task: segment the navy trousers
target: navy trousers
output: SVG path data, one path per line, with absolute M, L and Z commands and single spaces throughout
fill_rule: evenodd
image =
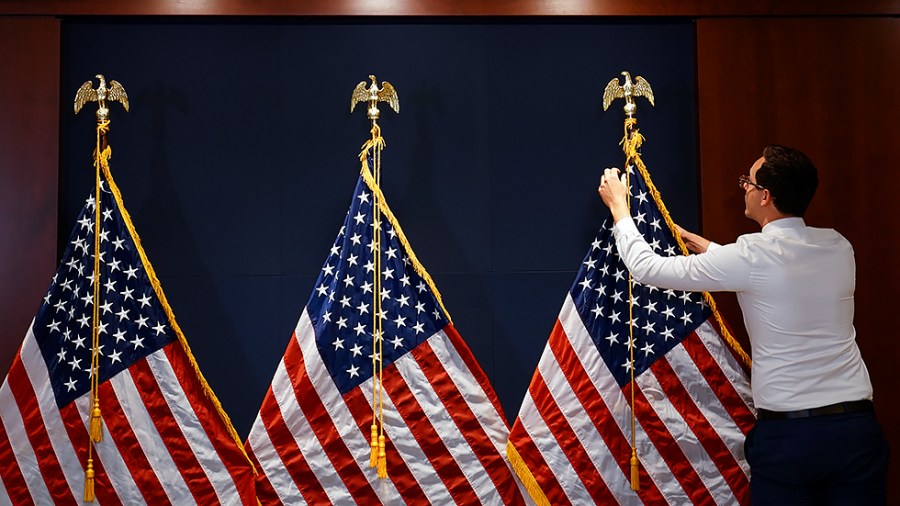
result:
M 756 505 L 884 505 L 886 501 L 886 478 L 889 449 L 881 428 L 872 411 L 781 420 L 759 420 L 747 436 L 744 447 L 746 456 L 751 469 L 751 504 Z

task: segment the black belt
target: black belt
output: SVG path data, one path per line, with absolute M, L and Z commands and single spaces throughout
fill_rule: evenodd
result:
M 874 406 L 872 400 L 861 400 L 855 401 L 843 402 L 815 408 L 784 412 L 780 411 L 771 411 L 763 409 L 758 409 L 757 418 L 760 420 L 775 420 L 805 418 L 825 415 L 840 414 L 859 412 L 874 411 Z

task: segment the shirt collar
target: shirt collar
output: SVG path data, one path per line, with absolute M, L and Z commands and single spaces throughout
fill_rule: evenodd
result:
M 767 223 L 762 229 L 762 233 L 776 233 L 780 230 L 793 229 L 799 229 L 806 226 L 804 219 L 800 217 L 786 217 Z

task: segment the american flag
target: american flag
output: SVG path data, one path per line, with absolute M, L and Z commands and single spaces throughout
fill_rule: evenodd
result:
M 742 442 L 754 422 L 747 370 L 735 350 L 722 339 L 719 326 L 703 294 L 660 289 L 635 283 L 629 296 L 629 274 L 617 254 L 610 217 L 590 247 L 562 308 L 510 434 L 510 458 L 537 504 L 747 504 L 749 500 L 749 468 L 743 455 Z M 634 166 L 630 166 L 631 210 L 637 226 L 655 252 L 669 256 L 680 253 L 651 186 Z M 639 460 L 639 491 L 630 490 L 632 412 L 635 416 L 637 456 Z M 633 317 L 633 362 L 629 348 L 629 298 Z M 632 370 L 636 382 L 633 411 L 631 400 Z
M 504 453 L 509 427 L 489 381 L 449 319 L 432 282 L 414 254 L 384 200 L 380 198 L 381 273 L 376 271 L 373 204 L 380 193 L 365 163 L 347 215 L 287 347 L 246 443 L 260 470 L 258 494 L 262 504 L 403 504 L 520 504 L 524 501 Z M 384 430 L 387 437 L 387 479 L 380 479 L 370 465 L 370 427 L 373 417 L 373 305 L 375 296 L 380 297 L 383 340 Z M 381 291 L 375 295 L 374 275 L 382 276 Z
M 231 425 L 199 372 L 125 210 L 117 187 L 107 173 L 101 184 L 100 209 L 99 400 L 102 417 L 102 441 L 95 443 L 92 451 L 96 502 L 113 504 L 255 503 L 254 470 Z M 90 196 L 82 210 L 57 271 L 0 391 L 0 504 L 82 504 L 88 455 L 91 382 L 93 296 L 95 196 Z

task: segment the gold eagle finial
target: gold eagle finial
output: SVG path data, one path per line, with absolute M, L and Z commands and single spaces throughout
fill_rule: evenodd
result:
M 603 97 L 603 107 L 604 111 L 608 109 L 609 105 L 617 98 L 625 98 L 626 104 L 624 107 L 625 113 L 632 118 L 636 108 L 634 97 L 642 96 L 647 98 L 651 105 L 655 105 L 652 89 L 647 81 L 642 76 L 637 76 L 632 84 L 630 73 L 624 70 L 621 74 L 625 76 L 625 81 L 623 85 L 619 85 L 618 78 L 613 78 L 606 86 Z
M 92 81 L 88 81 L 81 85 L 76 94 L 74 105 L 74 110 L 76 114 L 80 111 L 83 106 L 88 102 L 94 101 L 99 103 L 97 114 L 98 121 L 103 121 L 108 120 L 109 110 L 106 104 L 107 101 L 117 101 L 122 103 L 127 112 L 129 108 L 127 95 L 122 85 L 114 80 L 110 80 L 108 89 L 105 78 L 102 74 L 98 74 L 94 77 L 98 78 L 100 83 L 97 89 L 93 89 Z
M 350 111 L 352 113 L 357 103 L 362 102 L 368 102 L 367 116 L 371 121 L 378 120 L 380 113 L 376 102 L 386 102 L 395 112 L 399 113 L 399 99 L 395 89 L 389 82 L 383 81 L 381 89 L 377 84 L 376 77 L 370 74 L 371 84 L 367 89 L 365 81 L 360 82 L 355 88 L 351 97 Z

